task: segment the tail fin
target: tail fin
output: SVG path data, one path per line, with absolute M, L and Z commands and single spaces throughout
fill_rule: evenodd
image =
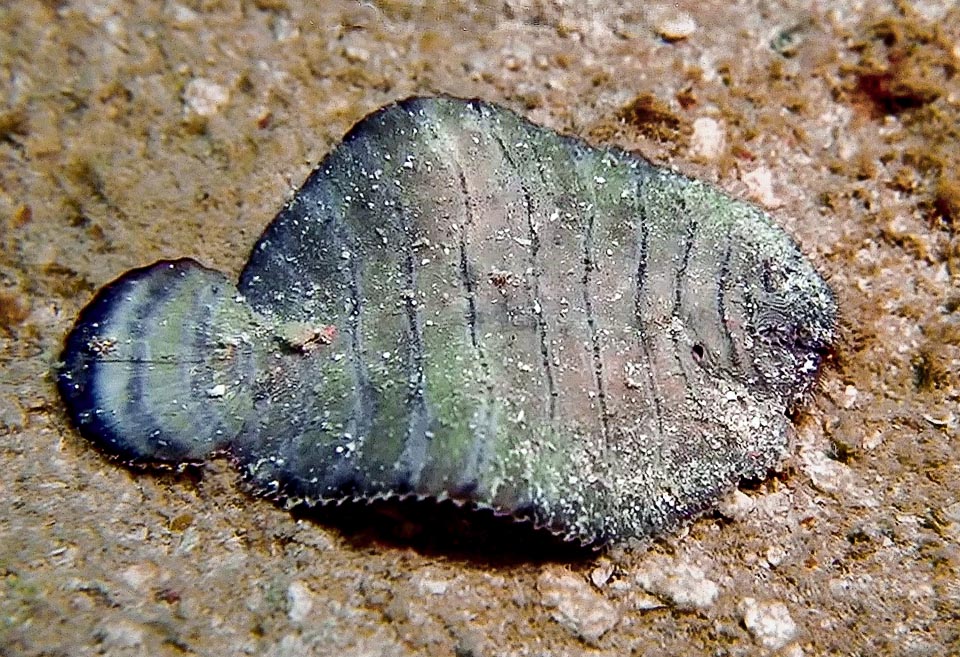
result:
M 102 289 L 82 312 L 67 339 L 56 379 L 71 418 L 82 434 L 107 452 L 129 462 L 178 464 L 203 460 L 238 434 L 251 411 L 255 360 L 256 319 L 232 282 L 223 275 L 188 259 L 161 262 L 129 272 Z

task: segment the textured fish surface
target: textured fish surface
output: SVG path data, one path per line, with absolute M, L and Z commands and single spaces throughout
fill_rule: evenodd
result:
M 806 397 L 835 334 L 836 308 L 833 293 L 787 235 L 763 212 L 712 187 L 616 149 L 598 148 L 538 126 L 495 104 L 446 98 L 415 98 L 385 107 L 360 121 L 315 170 L 260 237 L 238 283 L 189 259 L 162 262 L 129 272 L 101 290 L 83 311 L 68 338 L 57 373 L 59 389 L 78 431 L 109 453 L 130 463 L 181 464 L 229 454 L 255 492 L 293 505 L 410 496 L 458 501 L 531 521 L 568 540 L 590 543 L 656 535 L 701 512 L 741 479 L 762 476 L 786 455 L 790 408 Z

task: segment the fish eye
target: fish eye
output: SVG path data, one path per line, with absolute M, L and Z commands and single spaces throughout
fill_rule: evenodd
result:
M 691 354 L 695 363 L 701 364 L 705 356 L 705 349 L 702 344 L 697 343 L 692 346 L 691 350 Z

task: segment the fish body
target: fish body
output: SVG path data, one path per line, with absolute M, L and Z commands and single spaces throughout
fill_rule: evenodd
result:
M 806 397 L 835 334 L 837 308 L 833 293 L 792 241 L 765 213 L 710 186 L 615 148 L 597 148 L 542 127 L 493 104 L 447 98 L 414 98 L 380 109 L 358 123 L 317 167 L 260 237 L 237 283 L 191 260 L 164 261 L 126 274 L 101 290 L 81 314 L 67 341 L 56 377 L 70 416 L 83 435 L 126 462 L 176 465 L 228 454 L 256 493 L 294 505 L 412 496 L 460 502 L 533 522 L 564 538 L 586 544 L 654 536 L 698 514 L 743 478 L 761 477 L 785 456 L 790 424 L 786 412 Z

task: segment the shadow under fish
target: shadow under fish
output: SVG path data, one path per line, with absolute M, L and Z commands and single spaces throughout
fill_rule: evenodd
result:
M 180 466 L 227 454 L 254 492 L 292 507 L 383 500 L 435 500 L 525 520 L 562 540 L 588 545 L 657 535 L 709 508 L 740 479 L 763 477 L 787 453 L 790 408 L 805 399 L 835 336 L 837 309 L 833 293 L 790 239 L 765 213 L 710 186 L 614 148 L 598 148 L 531 123 L 494 104 L 449 98 L 413 98 L 380 109 L 359 122 L 325 158 L 259 238 L 238 283 L 189 259 L 165 261 L 127 273 L 98 291 L 69 334 L 57 373 L 58 387 L 75 427 L 102 450 L 130 464 Z

